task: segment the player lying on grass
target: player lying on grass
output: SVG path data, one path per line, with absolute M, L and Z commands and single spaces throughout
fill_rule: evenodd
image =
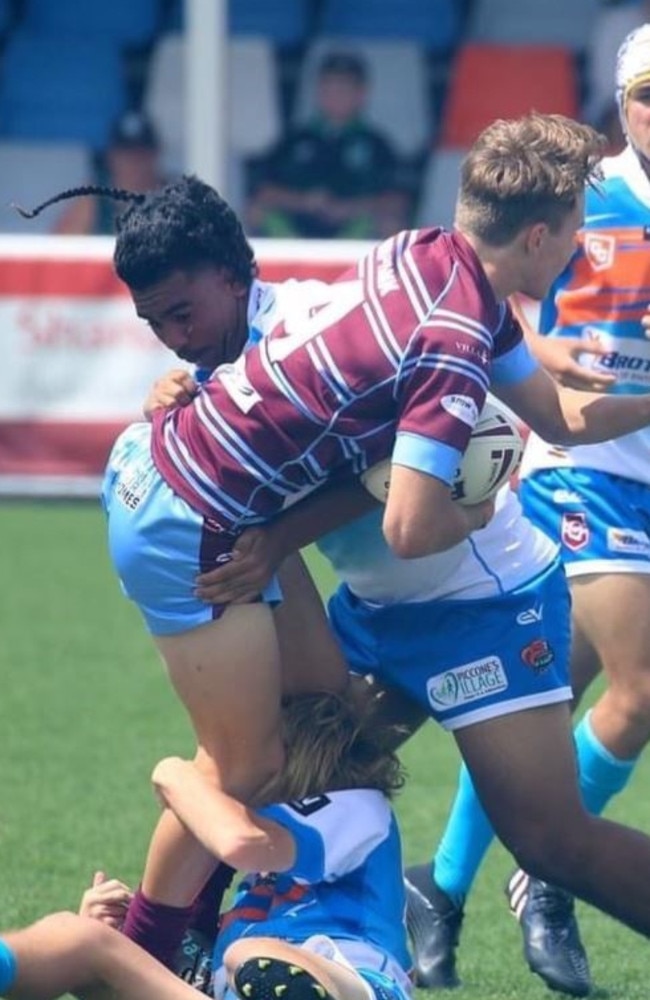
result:
M 154 768 L 152 780 L 160 800 L 210 852 L 246 874 L 231 908 L 225 915 L 215 950 L 215 996 L 222 999 L 229 988 L 242 1000 L 268 1000 L 269 995 L 296 1000 L 407 1000 L 410 962 L 406 946 L 401 854 L 398 830 L 388 799 L 402 784 L 401 766 L 386 744 L 394 738 L 376 720 L 370 701 L 354 709 L 334 695 L 309 695 L 290 699 L 283 711 L 283 732 L 287 747 L 284 775 L 269 784 L 261 797 L 267 804 L 250 810 L 212 785 L 191 762 L 169 757 Z M 83 911 L 100 919 L 66 913 L 53 914 L 23 930 L 5 933 L 0 939 L 0 995 L 16 1000 L 47 1000 L 70 991 L 85 997 L 116 996 L 125 1000 L 195 1000 L 198 993 L 109 924 L 118 923 L 124 892 L 103 892 L 97 887 L 85 896 Z

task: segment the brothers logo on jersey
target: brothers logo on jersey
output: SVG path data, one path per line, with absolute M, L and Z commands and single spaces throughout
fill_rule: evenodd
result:
M 590 537 L 590 532 L 586 520 L 586 515 L 582 512 L 562 514 L 561 531 L 561 539 L 563 544 L 572 551 L 578 551 L 583 548 L 588 544 Z
M 605 270 L 611 267 L 614 260 L 616 245 L 616 241 L 614 236 L 598 233 L 588 233 L 585 235 L 584 244 L 585 253 L 594 271 L 600 271 Z

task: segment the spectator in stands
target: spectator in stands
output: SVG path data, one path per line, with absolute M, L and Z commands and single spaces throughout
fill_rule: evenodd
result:
M 160 142 L 151 122 L 141 112 L 129 111 L 115 122 L 107 147 L 97 162 L 96 176 L 89 183 L 100 184 L 109 187 L 144 193 L 162 186 L 165 181 L 160 167 Z M 80 235 L 115 234 L 115 212 L 122 211 L 124 206 L 110 199 L 90 197 L 74 200 L 52 231 L 59 234 Z
M 272 236 L 373 238 L 387 236 L 406 225 L 407 196 L 399 188 L 397 155 L 384 135 L 365 121 L 364 115 L 369 83 L 366 65 L 358 56 L 348 53 L 331 53 L 325 57 L 319 68 L 317 84 L 317 114 L 311 121 L 290 130 L 258 165 L 257 184 L 247 212 L 249 229 L 254 234 Z

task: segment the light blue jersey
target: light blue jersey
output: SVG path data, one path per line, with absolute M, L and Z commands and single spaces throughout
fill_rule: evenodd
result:
M 628 146 L 620 155 L 604 160 L 604 182 L 586 191 L 585 225 L 578 235 L 579 247 L 568 267 L 558 279 L 542 307 L 540 331 L 552 337 L 573 337 L 596 340 L 608 350 L 602 357 L 585 353 L 579 362 L 589 368 L 616 376 L 616 382 L 609 392 L 630 394 L 650 392 L 650 343 L 641 322 L 650 302 L 650 183 L 635 152 Z M 650 429 L 643 429 L 603 443 L 560 448 L 530 434 L 521 470 L 522 479 L 540 468 L 577 468 L 597 470 L 650 485 Z
M 258 812 L 287 828 L 295 838 L 296 856 L 292 869 L 279 874 L 247 876 L 241 884 L 232 909 L 225 914 L 215 948 L 214 968 L 221 966 L 227 945 L 243 937 L 272 936 L 299 944 L 318 934 L 331 938 L 353 967 L 382 973 L 405 989 L 409 988 L 408 972 L 411 966 L 403 917 L 405 907 L 400 840 L 395 817 L 385 796 L 372 788 L 337 791 L 287 804 L 268 806 Z

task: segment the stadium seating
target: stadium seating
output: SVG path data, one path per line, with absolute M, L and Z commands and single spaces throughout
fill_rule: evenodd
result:
M 13 9 L 11 0 L 0 0 L 0 40 L 2 40 L 12 24 L 13 18 Z
M 160 7 L 159 0 L 129 0 L 125 2 L 91 2 L 84 0 L 24 0 L 23 23 L 32 32 L 51 35 L 58 34 L 83 34 L 92 45 L 96 36 L 111 39 L 120 46 L 142 46 L 151 42 L 159 26 Z
M 33 220 L 23 220 L 11 206 L 13 202 L 29 209 L 60 191 L 86 183 L 92 173 L 88 151 L 85 146 L 73 143 L 40 143 L 1 141 L 0 146 L 0 232 L 37 234 L 51 231 L 66 205 L 56 205 Z
M 229 31 L 232 36 L 249 35 L 265 37 L 274 47 L 300 45 L 306 40 L 310 27 L 310 18 L 311 4 L 309 0 L 235 0 L 229 0 Z M 182 31 L 184 25 L 183 10 L 184 0 L 174 0 L 169 9 L 164 26 L 165 31 L 173 33 Z
M 419 153 L 429 142 L 431 131 L 428 108 L 425 58 L 420 46 L 408 42 L 337 38 L 321 38 L 309 47 L 304 59 L 298 86 L 295 116 L 296 123 L 306 120 L 315 111 L 315 92 L 318 67 L 324 56 L 331 51 L 352 51 L 363 58 L 369 69 L 368 117 L 394 144 L 398 152 L 407 156 Z
M 474 0 L 466 35 L 467 40 L 486 43 L 520 45 L 556 45 L 567 46 L 576 51 L 584 49 L 601 0 L 517 0 Z
M 442 225 L 448 228 L 452 226 L 455 204 L 458 190 L 461 164 L 465 155 L 465 150 L 439 148 L 432 152 L 425 167 L 421 191 L 416 214 L 416 225 L 422 227 Z
M 228 102 L 230 137 L 230 152 L 236 157 L 249 157 L 265 151 L 279 137 L 280 117 L 275 62 L 270 44 L 265 39 L 248 37 L 231 39 L 229 46 Z M 181 34 L 170 34 L 162 37 L 155 47 L 150 64 L 149 81 L 144 93 L 144 106 L 159 131 L 163 146 L 163 164 L 169 172 L 176 173 L 183 168 L 184 126 L 184 65 L 185 41 Z
M 467 44 L 459 50 L 455 62 L 442 118 L 440 141 L 444 147 L 467 148 L 485 126 L 498 117 L 517 117 L 531 110 L 547 113 L 561 113 L 575 118 L 579 112 L 578 85 L 574 58 L 570 49 L 557 46 L 502 46 L 483 44 Z
M 0 95 L 0 136 L 14 139 L 76 141 L 98 149 L 105 145 L 111 124 L 126 107 L 126 91 L 120 50 L 108 39 L 95 38 L 91 47 L 80 35 L 64 35 L 48 36 L 34 34 L 21 27 L 9 34 L 4 54 Z
M 451 50 L 455 45 L 460 35 L 462 16 L 462 4 L 457 0 L 324 0 L 319 29 L 322 34 L 356 38 L 368 38 L 391 40 L 409 40 L 433 52 Z

